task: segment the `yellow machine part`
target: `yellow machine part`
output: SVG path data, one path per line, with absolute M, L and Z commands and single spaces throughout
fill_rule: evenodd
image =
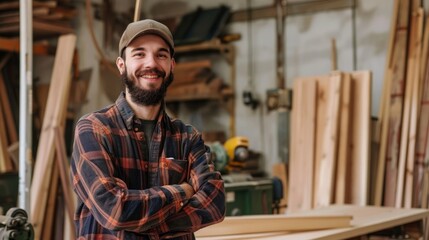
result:
M 246 137 L 237 136 L 229 139 L 224 143 L 224 147 L 227 153 L 229 160 L 232 161 L 235 159 L 236 149 L 240 147 L 243 147 L 247 149 L 249 145 L 248 140 Z

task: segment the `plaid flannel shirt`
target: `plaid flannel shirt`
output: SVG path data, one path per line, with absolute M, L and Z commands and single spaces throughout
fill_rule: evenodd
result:
M 193 232 L 206 226 L 222 221 L 225 215 L 225 198 L 224 185 L 219 172 L 215 171 L 209 156 L 209 148 L 205 146 L 200 134 L 191 126 L 169 117 L 163 109 L 160 113 L 152 136 L 149 159 L 145 159 L 144 134 L 135 115 L 121 93 L 115 104 L 81 118 L 76 125 L 71 165 L 71 176 L 74 190 L 78 197 L 78 205 L 75 215 L 75 223 L 78 239 L 170 239 L 195 239 Z M 195 195 L 186 200 L 186 194 L 179 184 L 187 181 L 195 190 Z

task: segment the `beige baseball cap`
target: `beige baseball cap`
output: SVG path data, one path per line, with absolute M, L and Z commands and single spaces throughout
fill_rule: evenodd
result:
M 121 56 L 124 49 L 137 37 L 144 34 L 155 34 L 159 36 L 164 39 L 164 41 L 168 44 L 170 48 L 171 56 L 175 55 L 174 54 L 174 43 L 172 34 L 168 27 L 161 23 L 151 19 L 142 20 L 130 23 L 125 30 L 119 42 L 119 56 Z

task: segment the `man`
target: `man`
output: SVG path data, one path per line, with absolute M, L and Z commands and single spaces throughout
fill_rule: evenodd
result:
M 125 86 L 125 90 L 112 105 L 83 117 L 77 122 L 71 165 L 71 174 L 73 186 L 78 198 L 78 205 L 75 217 L 76 232 L 79 239 L 195 239 L 193 232 L 206 226 L 222 221 L 225 215 L 225 198 L 223 181 L 210 159 L 209 147 L 205 146 L 200 133 L 193 127 L 171 118 L 166 113 L 163 99 L 168 86 L 173 81 L 174 57 L 174 45 L 172 35 L 166 26 L 153 20 L 146 19 L 129 24 L 119 41 L 119 56 L 116 63 Z

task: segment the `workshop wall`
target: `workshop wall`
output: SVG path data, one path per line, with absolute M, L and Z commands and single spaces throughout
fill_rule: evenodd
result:
M 349 9 L 335 10 L 291 16 L 286 17 L 285 35 L 286 53 L 286 87 L 291 88 L 295 77 L 326 74 L 331 70 L 331 39 L 336 38 L 338 69 L 346 71 L 357 70 L 369 70 L 373 71 L 372 115 L 377 116 L 383 81 L 385 63 L 393 1 L 377 0 L 358 0 L 355 19 L 356 29 L 354 39 L 353 33 L 353 11 Z M 263 153 L 265 170 L 270 173 L 272 164 L 280 162 L 277 132 L 283 128 L 284 121 L 280 121 L 279 113 L 275 111 L 269 112 L 265 106 L 266 90 L 276 88 L 276 24 L 274 19 L 264 19 L 250 22 L 238 22 L 227 25 L 227 33 L 241 33 L 241 40 L 234 42 L 237 51 L 236 64 L 236 117 L 235 122 L 237 135 L 249 137 L 250 149 Z M 92 111 L 112 102 L 101 86 L 107 82 L 99 77 L 99 61 L 88 31 L 84 6 L 79 8 L 78 33 L 78 45 L 80 56 L 80 69 L 91 67 L 94 69 L 88 96 L 89 101 L 82 110 L 82 114 Z M 199 6 L 206 8 L 218 6 L 222 4 L 228 5 L 232 10 L 246 9 L 248 1 L 242 0 L 231 1 L 223 0 L 185 1 L 145 0 L 143 7 L 143 17 L 159 18 L 187 13 Z M 205 108 L 198 108 L 196 113 L 194 107 L 181 107 L 179 117 L 197 127 L 203 124 L 209 124 L 212 129 L 228 129 L 229 121 L 227 112 L 219 110 L 213 114 L 213 106 L 209 105 Z M 244 90 L 252 91 L 262 103 L 254 110 L 244 105 L 241 97 Z M 115 11 L 128 11 L 134 8 L 134 1 L 129 1 L 129 6 L 122 1 L 115 1 Z M 97 37 L 101 39 L 103 26 L 101 21 L 93 21 Z M 250 1 L 252 8 L 271 5 L 273 1 Z M 218 72 L 228 80 L 229 68 L 220 64 Z M 118 51 L 106 49 L 108 58 L 114 62 Z M 356 53 L 352 50 L 356 39 Z M 249 44 L 253 51 L 249 53 Z M 249 26 L 251 34 L 249 39 Z

